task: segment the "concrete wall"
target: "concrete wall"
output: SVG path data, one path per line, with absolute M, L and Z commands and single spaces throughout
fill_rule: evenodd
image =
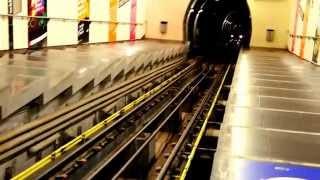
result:
M 146 37 L 149 38 L 175 40 L 183 41 L 183 21 L 186 9 L 190 0 L 137 0 L 138 8 L 137 22 L 142 23 L 147 22 L 146 26 L 137 26 L 137 39 L 141 38 L 146 32 Z M 253 22 L 253 29 L 252 46 L 279 48 L 286 48 L 289 34 L 289 23 L 290 5 L 296 0 L 248 0 L 251 9 Z M 50 20 L 48 26 L 48 45 L 64 45 L 77 43 L 77 22 L 57 22 Z M 68 5 L 60 0 L 48 0 L 48 16 L 56 16 L 63 12 L 69 12 L 64 16 L 69 17 L 68 13 L 75 12 L 76 8 L 77 0 L 72 0 L 68 1 Z M 109 0 L 103 1 L 95 0 L 91 0 L 91 9 L 90 18 L 97 20 L 109 20 L 108 13 Z M 108 42 L 108 26 L 100 23 L 91 23 L 90 28 L 90 42 Z M 0 49 L 7 49 L 8 45 L 7 18 L 0 17 Z M 15 48 L 26 48 L 26 44 L 27 31 L 25 25 L 21 28 L 15 28 L 15 39 L 22 42 L 15 42 Z M 129 38 L 129 27 L 118 27 L 118 40 L 125 40 Z M 266 41 L 266 29 L 269 28 L 275 29 L 275 40 L 271 43 Z M 129 6 L 123 8 L 118 11 L 118 21 L 130 21 L 127 15 L 122 16 L 121 13 L 129 11 Z M 161 34 L 159 29 L 160 21 L 168 21 L 168 32 L 165 34 Z M 6 4 L 8 0 L 0 0 L 0 13 L 7 13 Z M 74 10 L 72 11 L 59 11 L 61 8 Z M 63 33 L 55 29 L 60 29 L 64 29 Z M 21 24 L 26 25 L 27 21 Z M 18 19 L 15 21 L 24 21 Z M 61 4 L 65 4 L 62 8 Z M 56 11 L 57 7 L 61 7 Z M 26 2 L 26 0 L 21 1 Z
M 253 30 L 251 46 L 258 47 L 283 48 L 287 48 L 287 44 L 289 35 L 289 21 L 291 5 L 293 0 L 248 0 L 249 5 L 251 10 L 252 18 Z M 275 31 L 274 42 L 266 42 L 266 29 L 274 29 Z
M 287 47 L 288 38 L 289 34 L 289 22 L 290 6 L 293 0 L 248 0 L 252 14 L 253 23 L 253 27 L 252 46 L 261 47 L 283 48 Z M 183 40 L 183 21 L 186 9 L 190 0 L 150 0 L 145 3 L 147 3 L 147 30 L 146 37 L 149 38 L 163 39 L 178 40 Z M 274 42 L 266 42 L 266 30 L 267 28 L 275 29 L 275 37 Z M 165 35 L 160 33 L 159 28 L 160 21 L 168 21 L 168 31 Z
M 183 22 L 185 13 L 190 0 L 146 0 L 147 11 L 146 18 L 147 22 L 146 37 L 149 38 L 161 39 L 178 40 L 180 41 L 183 40 Z M 159 29 L 160 21 L 168 21 L 168 30 L 166 34 L 161 34 Z

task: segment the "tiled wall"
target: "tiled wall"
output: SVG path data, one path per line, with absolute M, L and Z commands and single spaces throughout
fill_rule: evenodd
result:
M 34 15 L 30 10 L 30 2 L 34 2 L 36 4 L 46 3 L 46 11 L 44 16 L 48 17 L 44 42 L 40 46 L 51 46 L 70 45 L 89 42 L 90 43 L 106 42 L 115 41 L 141 39 L 145 33 L 145 0 L 29 0 L 12 0 L 14 1 L 20 1 L 22 6 L 21 10 L 17 15 L 23 16 Z M 13 39 L 14 49 L 29 48 L 31 47 L 31 41 L 30 18 L 22 17 L 13 17 Z M 9 27 L 8 16 L 2 16 L 8 13 L 8 1 L 13 1 L 11 0 L 0 0 L 0 30 L 0 50 L 5 50 L 9 49 Z M 81 11 L 88 15 L 87 20 L 90 22 L 86 22 L 89 26 L 88 32 L 86 31 L 88 38 L 87 40 L 80 41 L 79 34 L 81 25 L 80 18 L 83 19 Z M 117 23 L 111 23 L 106 21 L 119 22 Z M 114 37 L 109 37 L 111 33 Z
M 293 0 L 294 2 L 293 10 L 291 14 L 290 33 L 288 48 L 290 52 L 291 52 L 302 58 L 317 64 L 320 64 L 319 50 L 320 46 L 320 0 Z

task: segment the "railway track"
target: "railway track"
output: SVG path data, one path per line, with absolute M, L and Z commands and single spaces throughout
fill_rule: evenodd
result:
M 156 179 L 160 180 L 165 179 L 185 179 L 195 152 L 204 133 L 208 122 L 211 117 L 227 75 L 230 69 L 228 65 L 221 73 L 209 74 L 196 85 L 179 105 L 171 112 L 174 113 L 179 110 L 190 97 L 192 102 L 192 106 L 184 110 L 190 114 L 182 118 L 180 124 L 173 134 L 172 132 L 169 136 L 162 129 L 167 125 L 170 127 L 176 127 L 172 124 L 168 125 L 174 116 L 168 117 L 152 131 L 152 133 L 127 161 L 112 175 L 107 177 L 114 180 L 119 179 Z M 155 155 L 153 160 L 151 160 L 147 163 L 141 163 L 141 159 L 143 159 L 143 153 L 153 140 L 164 138 L 166 139 L 159 142 L 162 144 L 158 154 Z M 88 178 L 90 179 L 99 179 L 104 177 L 111 172 L 108 170 L 101 172 L 108 172 L 96 177 L 96 176 Z
M 198 148 L 199 144 L 205 133 L 209 120 L 212 120 L 215 107 L 217 105 L 219 97 L 221 96 L 221 92 L 226 82 L 227 77 L 230 72 L 231 65 L 229 65 L 220 73 L 216 74 L 212 83 L 208 89 L 204 91 L 203 95 L 200 96 L 199 100 L 195 106 L 193 115 L 184 127 L 181 134 L 174 143 L 175 144 L 173 148 L 169 150 L 168 154 L 164 162 L 161 166 L 159 172 L 156 176 L 156 179 L 160 180 L 165 179 L 186 179 L 190 167 L 193 159 Z M 212 155 L 214 154 L 212 151 Z
M 63 177 L 66 173 L 69 178 L 69 171 L 72 175 L 75 174 L 73 168 L 77 169 L 82 163 L 87 164 L 87 161 L 93 157 L 97 157 L 95 152 L 101 152 L 102 147 L 105 147 L 109 152 L 110 148 L 108 145 L 120 144 L 119 140 L 121 136 L 127 136 L 131 129 L 130 125 L 140 126 L 147 122 L 136 123 L 135 119 L 140 119 L 144 112 L 142 111 L 147 111 L 151 107 L 157 107 L 170 99 L 169 94 L 176 91 L 175 86 L 178 86 L 184 82 L 190 76 L 187 74 L 193 73 L 195 69 L 195 64 L 193 63 L 190 65 L 142 96 L 129 104 L 122 109 L 87 131 L 55 151 L 49 156 L 44 158 L 25 171 L 18 175 L 14 179 L 22 179 L 26 178 L 30 179 L 46 179 L 55 175 Z M 60 171 L 65 172 L 59 175 Z M 46 169 L 47 165 L 50 168 Z M 79 159 L 78 157 L 84 157 Z
M 134 92 L 151 83 L 153 83 L 158 80 L 164 81 L 168 75 L 172 75 L 187 66 L 188 63 L 184 62 L 181 58 L 155 69 L 147 73 L 120 84 L 89 97 L 49 115 L 40 118 L 19 128 L 14 131 L 5 134 L 1 134 L 0 139 L 0 164 L 2 164 L 13 159 L 21 154 L 26 152 L 30 153 L 30 149 L 36 145 L 40 144 L 44 147 L 46 147 L 45 141 L 53 137 L 57 134 L 80 122 L 87 117 L 101 111 L 105 107 Z M 64 145 L 62 143 L 58 146 Z M 157 85 L 156 82 L 153 86 Z
M 230 69 L 230 66 L 222 68 L 221 72 L 216 72 L 212 69 L 208 71 L 203 71 L 195 75 L 193 70 L 195 65 L 191 65 L 147 93 L 81 135 L 13 178 L 14 179 L 127 179 L 169 179 L 182 177 L 186 177 L 193 157 L 206 128 L 208 121 L 211 117 L 227 75 Z M 190 102 L 196 102 L 196 103 L 190 106 Z

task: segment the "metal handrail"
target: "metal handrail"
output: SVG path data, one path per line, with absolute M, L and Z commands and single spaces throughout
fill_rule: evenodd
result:
M 84 19 L 72 18 L 55 17 L 41 16 L 32 16 L 20 15 L 6 14 L 0 13 L 0 17 L 6 17 L 23 18 L 27 18 L 46 19 L 50 20 L 50 19 L 54 20 L 69 21 L 73 21 L 94 22 L 100 23 L 113 24 L 131 25 L 143 25 L 146 23 L 136 23 L 121 21 L 115 21 L 97 20 Z
M 290 37 L 298 38 L 303 39 L 303 38 L 307 39 L 311 39 L 316 40 L 320 39 L 320 36 L 309 36 L 297 35 L 289 34 Z

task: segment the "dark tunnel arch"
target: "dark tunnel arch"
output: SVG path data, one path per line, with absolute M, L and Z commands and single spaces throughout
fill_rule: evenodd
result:
M 208 59 L 212 63 L 228 63 L 236 61 L 240 48 L 248 48 L 250 45 L 252 29 L 250 9 L 246 0 L 191 0 L 187 9 L 184 20 L 184 39 L 189 45 L 189 56 L 202 56 Z

